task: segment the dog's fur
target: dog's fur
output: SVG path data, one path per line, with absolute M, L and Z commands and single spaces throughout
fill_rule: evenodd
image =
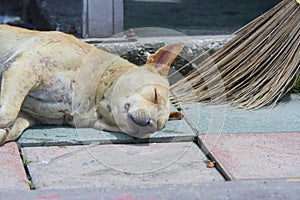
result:
M 166 78 L 170 65 L 183 48 L 181 44 L 176 44 L 163 47 L 149 57 L 145 66 L 139 67 L 118 56 L 99 49 L 69 35 L 58 32 L 46 32 L 32 31 L 0 24 L 0 67 L 1 71 L 0 122 L 0 144 L 17 139 L 25 129 L 36 124 L 69 125 L 76 127 L 90 127 L 102 130 L 126 133 L 136 137 L 143 137 L 163 127 L 169 116 L 169 86 Z

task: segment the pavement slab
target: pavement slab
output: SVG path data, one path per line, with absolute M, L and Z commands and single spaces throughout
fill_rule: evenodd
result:
M 93 143 L 89 145 L 65 146 L 37 147 L 26 147 L 21 150 L 29 161 L 28 168 L 34 184 L 37 189 L 62 189 L 86 187 L 87 188 L 99 187 L 120 188 L 135 186 L 140 188 L 149 187 L 158 187 L 164 184 L 181 184 L 197 182 L 225 181 L 215 168 L 207 168 L 204 162 L 206 158 L 196 144 L 192 142 L 176 142 L 174 143 L 164 143 L 100 145 Z
M 0 174 L 0 191 L 1 189 L 10 190 L 29 190 L 29 185 L 27 180 L 27 176 L 23 166 L 23 163 L 20 155 L 19 152 L 17 144 L 14 142 L 10 142 L 0 147 L 0 167 L 1 165 Z
M 195 137 L 194 133 L 187 123 L 183 120 L 175 120 L 173 121 L 168 121 L 166 125 L 162 130 L 158 131 L 150 136 L 150 138 L 137 139 L 123 133 L 116 133 L 98 130 L 90 128 L 73 128 L 66 126 L 39 126 L 30 128 L 26 130 L 18 140 L 18 144 L 23 147 L 34 146 L 47 146 L 66 145 L 89 144 L 94 141 L 98 141 L 102 144 L 118 144 L 131 143 L 154 142 L 171 142 L 169 141 L 177 142 L 182 141 L 184 142 L 189 141 L 193 141 Z
M 271 132 L 300 132 L 300 95 L 292 94 L 286 97 L 286 101 L 280 103 L 273 108 L 263 108 L 256 110 L 249 110 L 233 108 L 233 107 L 225 105 L 215 105 L 193 104 L 185 104 L 181 106 L 186 118 L 193 127 L 201 134 L 210 134 L 233 133 L 248 133 Z
M 251 179 L 285 178 L 300 178 L 300 132 L 287 132 L 283 133 L 262 133 L 236 134 L 208 135 L 200 136 L 201 146 L 206 149 L 208 156 L 213 158 L 217 163 L 217 167 L 224 173 L 226 178 L 230 180 Z

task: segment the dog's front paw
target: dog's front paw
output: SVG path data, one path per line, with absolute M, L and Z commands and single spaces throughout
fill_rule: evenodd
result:
M 0 145 L 3 145 L 7 140 L 7 136 L 9 132 L 9 130 L 7 129 L 0 129 Z
M 7 108 L 3 108 L 3 105 L 0 109 L 0 128 L 4 128 L 7 127 L 12 124 L 15 120 L 18 114 L 17 112 L 13 112 Z

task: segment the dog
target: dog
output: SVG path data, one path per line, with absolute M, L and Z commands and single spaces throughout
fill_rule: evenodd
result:
M 138 138 L 145 137 L 163 128 L 168 119 L 170 113 L 169 86 L 167 75 L 171 64 L 184 47 L 180 44 L 175 44 L 164 46 L 148 57 L 145 65 L 140 67 L 118 56 L 95 47 L 65 33 L 54 31 L 41 32 L 4 25 L 0 25 L 0 67 L 1 71 L 0 120 L 0 144 L 17 139 L 25 129 L 38 124 L 53 125 L 69 125 L 73 127 L 86 127 L 115 132 L 122 132 Z

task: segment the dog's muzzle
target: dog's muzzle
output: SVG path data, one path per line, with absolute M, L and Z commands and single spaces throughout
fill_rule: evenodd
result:
M 150 133 L 155 133 L 153 132 L 157 131 L 157 121 L 149 116 L 150 115 L 146 113 L 144 109 L 137 109 L 137 110 L 129 112 L 128 111 L 128 115 L 132 122 L 137 126 L 138 126 L 138 129 L 141 129 L 145 131 L 145 133 L 149 134 Z
M 137 125 L 143 127 L 148 127 L 154 130 L 155 132 L 157 129 L 157 124 L 156 120 L 153 119 L 148 117 L 148 118 L 143 119 L 137 118 L 133 117 L 135 116 L 129 115 L 132 121 Z

